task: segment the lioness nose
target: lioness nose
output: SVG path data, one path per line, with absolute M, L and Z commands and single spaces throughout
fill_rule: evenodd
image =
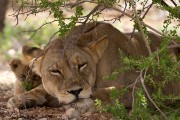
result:
M 79 94 L 82 90 L 82 88 L 75 90 L 71 90 L 67 92 L 70 93 L 76 96 L 80 95 Z

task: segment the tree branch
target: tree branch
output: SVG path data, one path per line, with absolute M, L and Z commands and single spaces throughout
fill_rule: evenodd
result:
M 145 85 L 144 80 L 143 74 L 143 70 L 141 70 L 140 73 L 140 77 L 141 83 L 143 87 L 148 98 L 155 107 L 163 116 L 166 120 L 168 120 L 167 116 L 165 115 L 157 105 L 153 100 L 149 94 L 149 93 Z M 146 76 L 147 69 L 145 70 L 145 74 Z
M 125 12 L 123 12 L 123 11 L 119 9 L 114 6 L 108 6 L 109 8 L 113 8 L 112 9 L 121 13 L 132 19 L 134 19 L 134 17 L 131 17 L 133 16 Z M 141 24 L 147 27 L 158 34 L 162 36 L 163 36 L 165 35 L 152 27 L 141 21 L 140 22 Z
M 140 31 L 144 41 L 150 55 L 152 53 L 150 48 L 149 43 L 146 37 L 145 37 L 143 29 L 141 23 L 139 19 L 139 17 L 136 11 L 136 6 L 135 8 L 134 1 L 132 0 L 130 1 L 135 15 L 136 19 L 137 22 L 140 29 Z

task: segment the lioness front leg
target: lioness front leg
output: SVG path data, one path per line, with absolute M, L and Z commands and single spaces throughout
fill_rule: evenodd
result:
M 20 108 L 20 109 L 32 107 L 36 106 L 40 106 L 44 104 L 47 100 L 46 98 L 47 94 L 48 93 L 44 90 L 43 85 L 41 85 L 23 94 L 20 94 L 9 99 L 7 103 L 7 108 Z

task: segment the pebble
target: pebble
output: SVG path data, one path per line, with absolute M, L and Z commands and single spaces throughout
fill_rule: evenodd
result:
M 92 112 L 86 112 L 84 115 L 87 117 L 91 116 L 92 114 Z
M 110 118 L 109 120 L 114 120 L 114 118 Z
M 39 118 L 41 119 L 37 119 L 40 120 L 49 120 L 46 118 Z
M 70 119 L 75 118 L 79 118 L 80 117 L 79 112 L 80 111 L 78 111 L 73 108 L 70 108 L 66 110 L 66 113 Z
M 101 115 L 100 118 L 100 120 L 104 120 L 107 119 L 105 116 Z
M 73 118 L 70 120 L 79 120 L 77 118 Z
M 63 114 L 61 118 L 63 119 L 61 120 L 69 120 L 68 117 L 68 115 L 67 114 Z

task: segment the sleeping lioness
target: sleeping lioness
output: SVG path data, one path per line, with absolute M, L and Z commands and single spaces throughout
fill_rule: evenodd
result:
M 131 84 L 135 81 L 139 74 L 135 71 L 131 71 L 119 74 L 116 80 L 108 81 L 104 80 L 103 78 L 122 66 L 119 60 L 119 49 L 127 55 L 134 57 L 144 56 L 148 56 L 148 52 L 142 39 L 137 33 L 130 42 L 128 37 L 115 28 L 111 24 L 97 22 L 93 22 L 85 25 L 78 26 L 69 32 L 69 33 L 66 37 L 57 39 L 53 41 L 45 47 L 43 51 L 43 55 L 37 59 L 34 63 L 34 71 L 41 76 L 43 84 L 43 88 L 42 86 L 37 87 L 26 93 L 27 98 L 22 103 L 21 99 L 22 95 L 12 98 L 8 103 L 8 107 L 12 108 L 21 106 L 31 101 L 35 101 L 34 106 L 38 105 L 43 104 L 43 101 L 48 102 L 46 98 L 47 94 L 57 98 L 60 104 L 69 104 L 80 99 L 98 98 L 106 102 L 112 102 L 109 98 L 109 94 L 112 88 L 122 89 L 122 88 Z M 150 46 L 152 51 L 157 50 L 161 41 L 159 36 L 151 33 L 149 35 L 152 41 Z M 174 93 L 172 94 L 180 96 L 179 87 L 180 83 L 177 83 L 176 86 L 169 85 L 164 89 L 168 89 L 164 94 Z M 132 103 L 132 95 L 130 91 L 123 99 L 119 100 L 127 107 L 131 107 Z M 37 97 L 32 97 L 34 93 Z

